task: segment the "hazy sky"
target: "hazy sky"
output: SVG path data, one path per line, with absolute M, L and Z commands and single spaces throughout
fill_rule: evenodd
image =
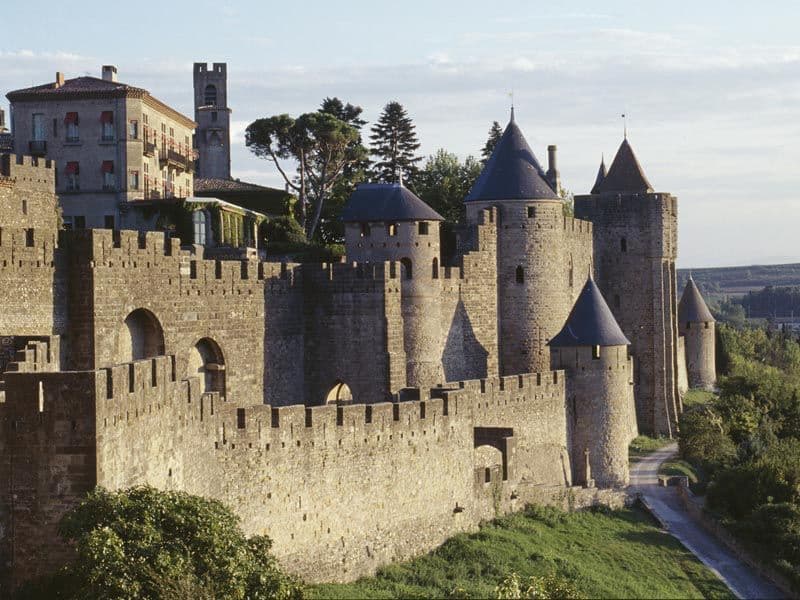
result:
M 518 121 L 540 161 L 546 161 L 546 144 L 557 143 L 563 184 L 574 193 L 586 193 L 593 181 L 602 152 L 609 162 L 622 139 L 621 113 L 627 113 L 630 140 L 654 188 L 679 196 L 680 267 L 691 267 L 800 261 L 795 227 L 800 226 L 800 2 L 682 1 L 531 2 L 415 1 L 391 4 L 377 1 L 223 2 L 219 0 L 114 2 L 43 0 L 2 7 L 0 46 L 0 96 L 13 89 L 53 81 L 57 69 L 71 77 L 84 74 L 99 76 L 101 64 L 117 64 L 120 81 L 147 88 L 157 97 L 192 116 L 192 62 L 228 62 L 229 103 L 233 110 L 233 175 L 245 180 L 281 186 L 278 174 L 268 162 L 252 157 L 243 142 L 244 127 L 255 118 L 280 113 L 296 114 L 315 109 L 326 95 L 361 105 L 368 120 L 373 122 L 386 102 L 395 99 L 404 104 L 415 121 L 425 155 L 441 147 L 465 156 L 479 153 L 492 120 L 507 121 L 510 89 L 514 90 Z

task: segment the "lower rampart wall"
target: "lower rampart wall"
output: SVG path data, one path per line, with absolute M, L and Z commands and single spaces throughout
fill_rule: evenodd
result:
M 25 508 L 0 495 L 0 524 L 6 519 L 0 544 L 17 580 L 52 569 L 64 556 L 53 532 L 60 516 L 95 484 L 113 489 L 148 483 L 162 489 L 177 489 L 222 500 L 240 516 L 246 533 L 272 536 L 276 556 L 285 567 L 311 581 L 349 580 L 371 572 L 380 565 L 432 549 L 454 533 L 475 529 L 480 521 L 553 495 L 565 499 L 570 478 L 565 441 L 563 372 L 465 382 L 433 391 L 436 397 L 415 401 L 335 406 L 241 407 L 240 403 L 223 402 L 217 394 L 200 394 L 197 379 L 178 380 L 171 355 L 94 371 L 71 373 L 15 373 L 10 377 L 6 403 L 0 406 L 0 417 L 6 414 L 0 472 L 12 493 L 27 499 Z M 9 464 L 22 462 L 25 470 L 9 475 Z M 45 400 L 39 404 L 39 383 Z M 475 448 L 494 447 L 487 453 Z

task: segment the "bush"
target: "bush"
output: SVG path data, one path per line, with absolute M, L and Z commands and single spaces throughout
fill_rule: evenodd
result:
M 680 429 L 679 450 L 681 457 L 689 463 L 700 466 L 704 471 L 710 474 L 733 463 L 736 456 L 736 446 L 726 434 L 721 416 L 711 407 L 699 405 L 684 411 L 680 418 L 679 425 Z
M 302 589 L 296 581 L 282 573 L 270 553 L 271 541 L 262 535 L 246 539 L 239 526 L 237 517 L 221 503 L 180 492 L 162 492 L 149 487 L 139 487 L 117 492 L 109 492 L 99 488 L 63 517 L 59 534 L 76 547 L 77 559 L 51 577 L 31 585 L 20 593 L 20 598 L 97 599 L 228 598 L 232 599 L 303 598 Z

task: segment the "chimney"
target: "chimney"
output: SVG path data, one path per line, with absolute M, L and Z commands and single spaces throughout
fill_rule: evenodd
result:
M 117 81 L 117 68 L 112 65 L 103 65 L 102 68 L 102 79 L 106 81 L 115 82 Z
M 557 168 L 557 145 L 548 145 L 547 149 L 548 151 L 548 170 L 546 174 L 548 183 L 555 193 L 558 195 L 560 194 L 560 175 Z
M 0 132 L 4 132 L 5 130 L 5 114 L 4 110 L 0 107 Z
M 57 89 L 63 86 L 65 81 L 64 74 L 63 72 L 56 72 L 56 78 L 54 87 Z

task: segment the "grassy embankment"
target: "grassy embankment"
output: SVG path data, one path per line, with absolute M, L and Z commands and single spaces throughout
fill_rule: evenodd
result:
M 597 510 L 567 513 L 553 509 L 530 508 L 524 512 L 507 516 L 484 525 L 478 533 L 456 535 L 432 553 L 412 561 L 382 568 L 375 577 L 365 578 L 350 584 L 329 584 L 313 586 L 308 590 L 310 598 L 495 598 L 495 587 L 512 572 L 523 578 L 553 574 L 572 583 L 582 598 L 731 598 L 724 585 L 677 541 L 659 529 L 641 509 L 629 509 L 613 511 Z

